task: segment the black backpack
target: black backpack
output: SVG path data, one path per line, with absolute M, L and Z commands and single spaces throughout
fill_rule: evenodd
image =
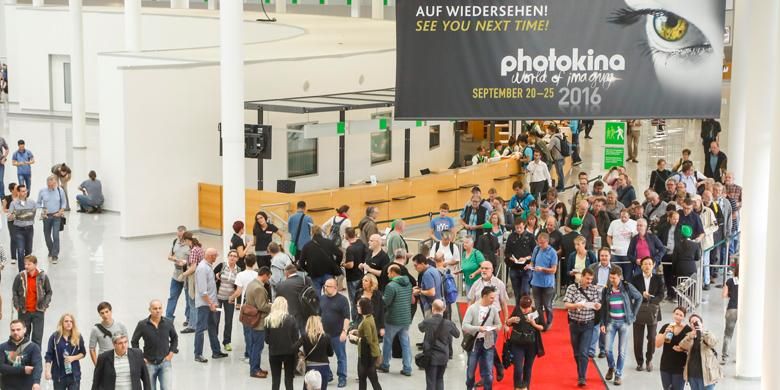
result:
M 560 149 L 559 151 L 563 157 L 569 157 L 571 154 L 571 146 L 565 134 L 561 134 L 560 141 Z
M 305 280 L 305 287 L 300 296 L 299 299 L 301 305 L 302 313 L 306 318 L 313 315 L 319 315 L 320 313 L 319 297 L 317 292 L 314 290 L 312 282 L 310 278 L 306 277 Z
M 329 239 L 335 244 L 337 248 L 340 248 L 342 243 L 342 238 L 340 232 L 341 225 L 348 219 L 344 218 L 340 221 L 336 222 L 336 217 L 334 217 L 330 232 Z

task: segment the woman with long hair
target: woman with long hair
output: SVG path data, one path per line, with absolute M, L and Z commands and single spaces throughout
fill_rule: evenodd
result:
M 269 222 L 268 214 L 263 211 L 258 211 L 255 216 L 255 223 L 253 227 L 253 232 L 255 249 L 255 253 L 257 257 L 257 268 L 265 266 L 270 268 L 271 262 L 271 256 L 268 252 L 267 247 L 273 240 L 273 235 L 276 234 L 282 242 L 284 238 L 278 228 L 278 227 Z
M 381 356 L 377 334 L 377 330 L 373 315 L 374 309 L 370 300 L 363 298 L 357 302 L 357 310 L 362 319 L 358 328 L 350 331 L 350 340 L 358 345 L 358 368 L 359 390 L 367 390 L 367 379 L 371 381 L 373 390 L 381 390 L 382 388 L 379 382 L 376 369 L 377 361 Z
M 688 311 L 683 307 L 676 307 L 673 313 L 673 322 L 663 325 L 656 337 L 655 344 L 656 348 L 661 348 L 663 345 L 663 351 L 661 356 L 660 369 L 663 390 L 683 390 L 685 382 L 684 376 L 683 376 L 687 358 L 685 350 L 680 347 L 680 343 L 692 329 L 683 322 Z
M 495 211 L 489 216 L 489 221 L 492 226 L 488 233 L 494 236 L 499 241 L 499 246 L 503 246 L 505 242 L 505 236 L 506 230 L 503 223 L 501 221 L 500 214 Z
M 282 369 L 284 368 L 284 381 L 286 390 L 293 390 L 293 381 L 296 365 L 296 357 L 301 344 L 301 339 L 295 318 L 289 314 L 287 300 L 283 297 L 277 296 L 272 304 L 270 314 L 265 318 L 266 336 L 266 342 L 269 346 L 269 363 L 271 368 L 272 384 L 272 390 L 279 390 L 281 382 Z
M 321 316 L 310 316 L 306 324 L 306 328 L 302 343 L 306 367 L 305 372 L 312 370 L 319 372 L 322 378 L 328 378 L 330 374 L 329 357 L 334 355 L 330 340 L 330 336 L 324 332 Z M 320 390 L 327 390 L 327 380 L 323 380 Z
M 246 267 L 245 262 L 245 257 L 247 253 L 251 253 L 254 251 L 253 242 L 248 239 L 246 243 L 244 239 L 245 229 L 245 225 L 242 221 L 238 220 L 233 223 L 232 228 L 234 232 L 231 238 L 230 250 L 235 250 L 238 255 L 237 265 L 242 272 Z
M 180 332 L 184 334 L 195 332 L 194 328 L 197 323 L 197 311 L 195 305 L 195 271 L 199 263 L 204 259 L 205 253 L 200 242 L 197 237 L 193 236 L 192 232 L 187 231 L 182 236 L 182 242 L 186 245 L 190 247 L 190 252 L 187 263 L 187 269 L 178 277 L 185 282 L 186 294 L 185 293 L 187 307 L 190 307 L 186 328 Z
M 514 389 L 527 390 L 530 384 L 533 364 L 536 357 L 544 355 L 544 350 L 542 342 L 541 333 L 543 326 L 536 323 L 534 318 L 535 310 L 532 305 L 532 300 L 530 296 L 524 295 L 519 300 L 519 304 L 514 309 L 510 317 L 506 321 L 506 331 L 510 334 L 507 338 L 508 344 L 504 346 L 511 348 L 513 357 L 514 371 Z
M 553 214 L 557 222 L 558 226 L 566 226 L 566 219 L 568 215 L 567 208 L 564 202 L 559 202 L 554 206 L 553 210 Z
M 532 233 L 535 237 L 541 232 L 541 228 L 538 222 L 538 217 L 534 214 L 529 214 L 526 219 L 526 231 Z
M 384 319 L 384 304 L 383 297 L 378 286 L 378 279 L 373 274 L 367 273 L 362 277 L 362 290 L 358 290 L 355 299 L 356 302 L 363 298 L 367 299 L 371 302 L 375 312 L 374 319 L 378 337 L 380 340 L 384 335 L 385 324 Z M 355 319 L 355 323 L 359 323 L 359 319 Z
M 83 338 L 80 333 L 76 324 L 74 316 L 70 314 L 63 314 L 59 320 L 57 325 L 57 329 L 49 338 L 47 351 L 45 355 L 45 376 L 46 380 L 53 380 L 54 390 L 78 390 L 80 386 L 81 372 L 79 360 L 83 359 L 86 355 L 86 351 Z
M 227 257 L 227 262 L 220 263 L 214 269 L 215 276 L 217 281 L 217 306 L 222 308 L 222 311 L 225 318 L 225 323 L 223 335 L 223 343 L 225 350 L 232 351 L 231 341 L 232 341 L 232 326 L 236 303 L 234 298 L 232 298 L 237 288 L 236 283 L 236 279 L 240 269 L 237 265 L 239 257 L 237 250 L 229 250 Z M 217 312 L 217 329 L 219 328 L 220 316 Z

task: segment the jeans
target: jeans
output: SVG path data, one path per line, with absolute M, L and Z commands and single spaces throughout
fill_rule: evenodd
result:
M 102 203 L 94 202 L 90 200 L 88 196 L 81 194 L 77 194 L 76 197 L 77 202 L 82 210 L 86 210 L 90 208 L 95 208 L 99 207 L 103 204 Z
M 392 351 L 392 346 L 393 340 L 398 333 L 399 339 L 401 346 L 402 352 L 403 372 L 412 373 L 412 358 L 408 331 L 410 326 L 391 325 L 393 324 L 385 323 L 385 334 L 383 339 L 382 358 L 382 367 L 390 369 L 389 368 Z
M 475 375 L 477 364 L 479 364 L 480 374 L 483 384 L 483 388 L 486 390 L 492 390 L 493 378 L 493 369 L 494 355 L 496 351 L 494 347 L 487 349 L 484 348 L 484 339 L 477 339 L 474 345 L 473 350 L 469 353 L 466 384 L 466 389 L 471 390 L 474 388 L 475 380 Z
M 584 380 L 586 376 L 588 365 L 588 349 L 591 343 L 594 325 L 592 321 L 582 323 L 574 322 L 569 322 L 570 337 L 574 356 L 577 366 L 578 380 Z
M 627 256 L 621 256 L 612 254 L 612 263 L 620 266 L 623 274 L 623 280 L 630 281 L 634 272 L 634 262 L 630 261 Z
M 199 306 L 196 311 L 198 312 L 197 319 L 197 324 L 194 341 L 194 351 L 196 357 L 202 357 L 203 352 L 204 334 L 207 332 L 213 356 L 222 352 L 219 344 L 217 322 L 218 312 L 212 312 L 208 306 Z
M 19 272 L 24 271 L 24 257 L 32 253 L 32 249 L 34 232 L 34 226 L 15 226 L 14 228 L 17 253 L 18 267 Z
M 15 237 L 15 227 L 13 223 L 13 221 L 8 221 L 7 224 L 9 233 L 10 249 L 10 257 L 15 260 L 20 260 L 18 259 L 17 258 L 17 243 Z
M 725 316 L 725 327 L 724 334 L 722 352 L 721 356 L 725 359 L 728 355 L 729 347 L 730 342 L 733 337 L 734 332 L 737 321 L 738 309 L 727 309 Z
M 53 380 L 53 386 L 54 390 L 79 390 L 80 386 L 80 382 L 75 380 L 74 375 L 68 375 L 58 380 Z
M 313 287 L 319 298 L 320 297 L 321 297 L 322 292 L 322 288 L 325 282 L 329 279 L 333 278 L 333 276 L 329 274 L 326 274 L 319 277 L 311 277 Z
M 249 336 L 247 348 L 249 352 L 250 368 L 250 375 L 256 373 L 261 370 L 261 363 L 265 340 L 265 331 L 260 331 L 244 326 L 249 329 Z
M 348 293 L 347 297 L 350 303 L 350 316 L 351 322 L 357 322 L 358 317 L 356 303 L 356 295 L 357 291 L 361 286 L 361 279 L 354 281 L 347 281 L 347 289 Z
M 674 374 L 666 371 L 661 371 L 662 389 L 665 390 L 684 390 L 685 381 L 682 373 L 678 374 Z
M 330 370 L 329 365 L 325 364 L 310 366 L 307 364 L 305 369 L 305 373 L 308 373 L 310 371 L 315 371 L 319 372 L 322 379 L 321 384 L 320 390 L 327 390 L 328 380 L 328 375 L 330 374 Z M 305 383 L 302 390 L 307 390 Z
M 59 236 L 62 219 L 49 214 L 43 221 L 45 241 L 48 251 L 48 255 L 51 257 L 58 257 L 60 249 L 60 243 Z
M 593 331 L 591 341 L 588 351 L 588 356 L 592 357 L 596 356 L 597 346 L 598 350 L 605 353 L 606 349 L 606 335 L 600 332 L 600 325 L 593 325 Z
M 28 188 L 28 192 L 31 187 L 31 174 L 23 174 L 19 173 L 17 174 L 18 178 L 18 185 L 24 185 Z
M 642 366 L 645 363 L 652 363 L 653 354 L 655 349 L 655 337 L 657 333 L 657 322 L 646 324 L 633 323 L 633 329 L 634 351 L 636 361 L 638 366 Z M 647 350 L 643 355 L 643 346 L 646 342 Z
M 514 388 L 527 388 L 530 384 L 533 364 L 537 353 L 537 349 L 535 344 L 527 345 L 511 345 L 507 343 L 504 347 L 510 347 L 513 355 L 514 373 L 513 379 L 514 381 Z
M 537 306 L 537 310 L 539 315 L 539 320 L 537 323 L 545 327 L 543 328 L 548 330 L 551 326 L 553 321 L 553 300 L 555 293 L 555 287 L 532 287 L 533 299 Z
M 284 367 L 284 374 L 285 390 L 293 390 L 293 378 L 295 373 L 296 361 L 296 355 L 291 354 L 289 355 L 273 355 L 269 356 L 269 360 L 271 369 L 272 383 L 272 390 L 279 390 L 281 383 L 282 367 Z M 327 378 L 322 379 L 326 380 Z
M 558 179 L 556 183 L 556 189 L 559 191 L 563 191 L 565 186 L 564 167 L 564 158 L 559 160 L 554 160 L 554 164 Z
M 188 323 L 188 327 L 194 329 L 197 325 L 198 311 L 195 306 L 195 302 L 194 297 L 190 297 L 188 291 L 189 287 L 188 286 L 188 282 L 185 282 L 184 291 L 184 296 L 185 294 L 187 308 L 189 309 L 189 314 L 185 313 L 187 318 Z
M 711 251 L 707 251 L 703 253 L 702 254 L 702 265 L 703 281 L 703 285 L 707 287 L 710 283 L 710 267 L 709 269 L 710 261 L 710 255 Z
M 613 320 L 607 325 L 607 337 L 606 342 L 607 350 L 606 352 L 608 367 L 614 369 L 616 377 L 622 377 L 625 361 L 628 338 L 628 329 L 629 325 L 626 322 Z M 616 335 L 618 338 L 618 354 L 617 361 L 615 361 L 613 346 Z
M 19 319 L 23 321 L 26 327 L 25 339 L 26 337 L 40 346 L 42 341 L 44 322 L 44 313 L 39 311 L 19 313 Z
M 444 390 L 444 374 L 447 367 L 445 363 L 445 365 L 430 365 L 425 369 L 426 381 L 426 390 Z
M 571 148 L 572 156 L 571 155 L 573 163 L 574 162 L 578 162 L 582 161 L 581 158 L 579 151 L 579 132 L 572 132 L 572 140 L 570 144 Z
M 335 336 L 330 338 L 331 346 L 337 358 L 337 373 L 339 380 L 346 380 L 347 376 L 347 364 L 346 345 L 346 341 L 341 343 L 339 336 Z M 327 376 L 324 378 L 327 379 Z
M 171 278 L 169 290 L 169 297 L 167 302 L 166 311 L 165 317 L 173 321 L 175 317 L 175 311 L 177 304 L 179 298 L 181 294 L 184 287 L 184 282 L 181 282 L 175 279 Z
M 235 311 L 235 303 L 230 303 L 226 300 L 218 299 L 218 307 L 221 307 L 225 318 L 225 324 L 223 332 L 223 339 L 222 344 L 225 345 L 231 344 L 232 339 L 232 335 L 233 319 Z M 217 329 L 218 329 L 220 321 L 220 315 L 218 311 L 216 315 Z
M 150 379 L 152 387 L 152 390 L 158 390 L 158 381 L 160 390 L 172 390 L 172 366 L 171 361 L 163 360 L 163 362 L 159 364 L 147 364 L 147 368 L 149 372 Z
M 531 274 L 531 270 L 524 270 L 510 269 L 509 273 L 509 277 L 514 293 L 515 300 L 517 305 L 519 305 L 519 301 L 522 296 L 526 295 L 530 295 L 531 289 L 530 284 Z
M 715 384 L 708 385 L 704 385 L 704 383 L 703 378 L 688 378 L 688 382 L 691 390 L 711 390 L 715 388 Z

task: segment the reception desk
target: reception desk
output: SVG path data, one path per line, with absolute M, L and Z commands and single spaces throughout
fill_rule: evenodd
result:
M 385 221 L 400 218 L 417 222 L 427 220 L 429 212 L 438 213 L 440 203 L 448 203 L 452 210 L 462 208 L 471 197 L 470 189 L 475 185 L 481 188 L 485 198 L 489 188 L 497 188 L 499 195 L 508 199 L 512 193 L 512 182 L 522 179 L 518 162 L 512 159 L 434 173 L 427 175 L 372 184 L 363 184 L 346 187 L 291 194 L 254 190 L 245 190 L 247 232 L 251 231 L 255 213 L 260 210 L 270 211 L 272 222 L 281 228 L 279 218 L 286 220 L 290 213 L 294 212 L 297 201 L 305 201 L 307 205 L 307 214 L 311 215 L 316 224 L 321 224 L 335 214 L 335 209 L 345 204 L 350 206 L 350 217 L 354 227 L 362 219 L 368 206 L 379 207 L 379 221 Z M 222 230 L 222 198 L 220 185 L 198 183 L 199 202 L 198 206 L 200 229 Z M 384 223 L 379 226 L 384 227 L 388 223 Z

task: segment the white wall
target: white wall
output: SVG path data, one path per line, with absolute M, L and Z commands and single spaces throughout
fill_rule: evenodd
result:
M 12 22 L 7 26 L 8 46 L 9 78 L 12 82 L 11 100 L 19 103 L 22 110 L 50 110 L 49 75 L 49 54 L 69 55 L 71 50 L 70 23 L 67 7 L 32 8 L 24 6 L 6 5 L 6 19 Z M 149 14 L 150 9 L 145 9 L 142 18 L 143 51 L 192 47 L 215 46 L 219 43 L 219 26 L 212 17 Z M 99 103 L 97 77 L 89 77 L 99 73 L 97 57 L 98 53 L 123 51 L 124 39 L 124 20 L 121 8 L 116 11 L 98 11 L 85 9 L 83 17 L 83 32 L 85 37 L 100 36 L 100 39 L 84 39 L 85 107 L 88 113 L 98 113 Z M 278 39 L 304 33 L 301 29 L 289 26 L 253 23 L 246 22 L 244 30 L 245 42 L 259 42 Z M 24 46 L 15 44 L 24 41 Z

